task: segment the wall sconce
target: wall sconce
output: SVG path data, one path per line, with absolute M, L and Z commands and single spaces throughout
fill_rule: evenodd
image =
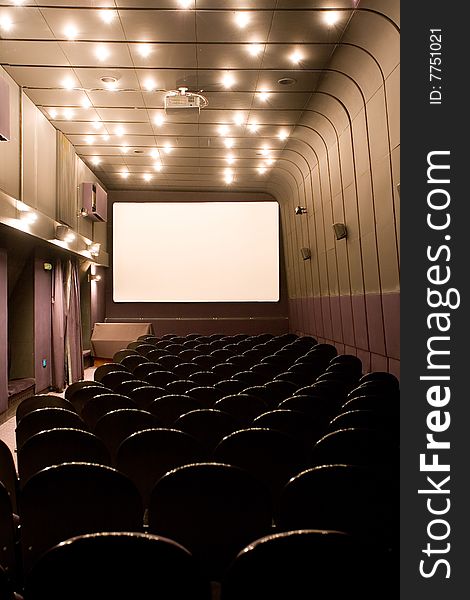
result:
M 97 242 L 89 244 L 88 243 L 88 248 L 87 248 L 91 255 L 91 256 L 96 257 L 99 255 L 100 251 L 101 244 Z
M 75 240 L 76 237 L 72 230 L 69 227 L 65 225 L 57 225 L 56 228 L 55 237 L 59 240 L 64 242 L 69 243 Z
M 335 233 L 336 239 L 339 240 L 347 237 L 347 229 L 344 223 L 336 223 L 332 225 Z
M 295 213 L 296 215 L 300 215 L 306 213 L 307 213 L 307 207 L 297 206 L 295 209 Z
M 78 213 L 77 216 L 86 217 L 88 216 L 88 212 L 86 208 L 82 207 Z
M 101 275 L 95 274 L 89 274 L 88 279 L 91 283 L 91 281 L 95 281 L 97 282 L 101 280 Z
M 305 248 L 301 248 L 301 253 L 303 260 L 310 260 L 311 258 L 311 252 L 310 248 L 303 247 Z

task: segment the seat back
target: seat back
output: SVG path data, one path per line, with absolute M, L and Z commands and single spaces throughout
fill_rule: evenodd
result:
M 39 432 L 32 436 L 18 450 L 18 469 L 20 484 L 22 489 L 33 475 L 48 467 L 66 462 L 86 462 L 110 465 L 110 459 L 109 454 L 103 442 L 90 432 L 68 428 L 58 428 Z
M 214 408 L 230 414 L 239 422 L 241 426 L 248 426 L 252 423 L 253 419 L 267 410 L 267 407 L 265 402 L 256 396 L 241 393 L 241 394 L 226 396 L 215 402 Z
M 122 442 L 118 449 L 116 465 L 119 470 L 127 475 L 135 483 L 141 494 L 145 507 L 148 506 L 151 491 L 156 481 L 167 472 L 179 466 L 204 460 L 207 458 L 204 448 L 198 441 L 189 435 L 180 431 L 169 429 L 148 429 L 131 435 Z
M 22 419 L 24 417 L 31 412 L 40 408 L 44 408 L 48 407 L 53 408 L 63 408 L 68 410 L 75 411 L 73 404 L 67 399 L 54 395 L 45 395 L 36 395 L 25 399 L 17 406 L 16 413 L 16 423 L 18 424 Z
M 174 424 L 174 428 L 182 431 L 190 435 L 199 441 L 208 452 L 212 452 L 221 439 L 239 428 L 239 422 L 231 415 L 222 411 L 214 409 L 198 409 L 184 414 L 177 419 Z
M 182 544 L 187 548 L 201 561 L 210 579 L 218 580 L 231 561 L 243 546 L 268 532 L 271 526 L 271 502 L 269 494 L 265 487 L 248 473 L 233 466 L 211 463 L 202 463 L 178 468 L 168 473 L 158 481 L 152 492 L 148 515 L 150 532 L 169 537 Z
M 69 428 L 87 430 L 87 427 L 83 421 L 76 412 L 62 408 L 39 408 L 24 416 L 18 424 L 16 428 L 16 445 L 17 449 L 21 448 L 25 441 L 37 433 L 44 430 L 58 428 Z
M 7 444 L 0 439 L 0 481 L 5 487 L 10 498 L 11 505 L 13 512 L 18 513 L 17 504 L 17 500 L 18 480 L 16 468 L 12 454 Z
M 106 598 L 117 600 L 129 600 L 133 598 L 171 598 L 175 600 L 210 600 L 209 582 L 203 578 L 196 561 L 187 550 L 175 542 L 165 538 L 141 533 L 111 532 L 76 536 L 50 549 L 36 563 L 28 575 L 25 585 L 25 597 L 29 600 L 64 600 L 102 600 Z
M 164 427 L 171 427 L 178 417 L 187 412 L 198 409 L 203 408 L 202 404 L 197 400 L 187 395 L 167 395 L 156 399 L 149 405 L 147 410 L 156 416 L 160 420 Z
M 143 513 L 140 495 L 132 482 L 123 474 L 109 467 L 100 465 L 76 462 L 53 466 L 37 473 L 26 482 L 21 494 L 20 513 L 22 528 L 21 541 L 25 574 L 43 552 L 51 548 L 58 543 L 77 535 L 109 531 L 141 531 L 143 524 Z
M 12 506 L 9 494 L 4 484 L 0 481 L 0 564 L 4 569 L 7 580 L 11 582 L 15 582 L 19 574 L 18 564 L 17 566 L 15 544 L 16 540 Z M 0 593 L 0 598 L 3 598 Z
M 96 424 L 101 417 L 110 411 L 127 408 L 137 408 L 136 403 L 129 397 L 113 393 L 106 393 L 104 394 L 100 394 L 89 400 L 82 410 L 82 418 L 93 431 Z

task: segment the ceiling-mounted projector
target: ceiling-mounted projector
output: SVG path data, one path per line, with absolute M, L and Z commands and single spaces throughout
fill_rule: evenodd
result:
M 188 91 L 188 88 L 181 87 L 177 90 L 172 90 L 165 95 L 164 102 L 164 107 L 166 115 L 178 114 L 183 110 L 187 111 L 191 114 L 194 113 L 199 114 L 200 110 L 208 105 L 208 100 L 202 95 L 198 93 Z

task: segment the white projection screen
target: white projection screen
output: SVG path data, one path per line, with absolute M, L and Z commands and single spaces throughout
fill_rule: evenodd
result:
M 279 300 L 279 208 L 277 202 L 158 202 L 136 203 L 119 202 L 113 205 L 113 298 L 115 302 L 275 302 Z

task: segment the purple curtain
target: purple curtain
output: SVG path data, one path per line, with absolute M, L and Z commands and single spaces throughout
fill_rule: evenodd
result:
M 65 298 L 64 290 L 63 267 L 61 259 L 57 259 L 55 263 L 52 284 L 52 386 L 59 391 L 63 390 L 65 383 Z
M 79 268 L 77 260 L 57 259 L 54 269 L 52 303 L 52 384 L 54 388 L 60 391 L 67 385 L 83 378 L 84 374 L 83 366 L 81 320 L 79 281 Z
M 81 319 L 80 296 L 79 267 L 78 260 L 67 260 L 66 281 L 66 312 L 65 341 L 67 383 L 70 384 L 84 378 L 82 332 Z

